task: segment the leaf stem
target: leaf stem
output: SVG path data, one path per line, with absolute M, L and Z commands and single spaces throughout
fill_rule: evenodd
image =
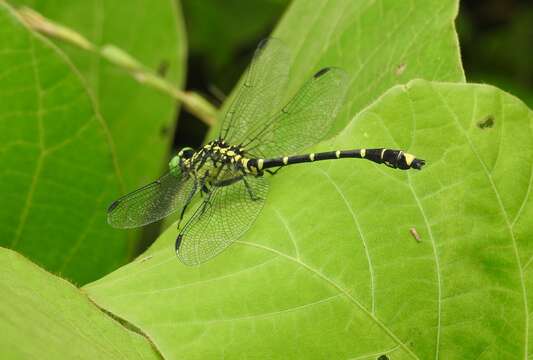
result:
M 27 7 L 22 7 L 16 10 L 20 18 L 29 28 L 50 37 L 55 38 L 87 51 L 89 51 L 105 59 L 109 62 L 125 71 L 141 84 L 148 86 L 181 102 L 186 110 L 209 126 L 215 125 L 217 110 L 213 105 L 200 95 L 194 92 L 181 90 L 171 83 L 160 76 L 129 54 L 115 45 L 107 44 L 100 47 L 92 43 L 82 35 L 75 31 L 65 26 L 52 21 L 34 10 Z

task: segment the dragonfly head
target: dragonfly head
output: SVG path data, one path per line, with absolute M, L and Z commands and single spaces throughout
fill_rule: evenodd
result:
M 194 149 L 193 149 L 189 147 L 184 147 L 178 152 L 177 157 L 181 158 L 183 160 L 192 158 L 193 154 L 195 153 Z
M 169 168 L 171 173 L 179 173 L 180 170 L 182 165 L 183 161 L 191 158 L 195 152 L 192 148 L 186 147 L 180 150 L 177 155 L 172 158 L 169 163 Z

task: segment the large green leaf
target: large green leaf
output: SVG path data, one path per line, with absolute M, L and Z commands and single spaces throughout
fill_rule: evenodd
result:
M 292 79 L 289 90 L 292 94 L 314 71 L 325 66 L 338 66 L 346 70 L 352 76 L 343 112 L 337 120 L 335 130 L 340 130 L 349 122 L 352 116 L 369 104 L 393 85 L 405 83 L 414 78 L 444 81 L 464 81 L 454 20 L 458 11 L 458 0 L 407 1 L 387 0 L 370 1 L 332 0 L 306 1 L 293 1 L 273 35 L 283 39 L 289 46 L 293 53 L 293 63 L 291 69 Z
M 59 43 L 63 49 L 88 81 L 91 91 L 95 95 L 100 112 L 108 125 L 116 148 L 118 165 L 124 177 L 125 189 L 132 190 L 159 175 L 165 162 L 173 135 L 175 119 L 175 102 L 170 98 L 139 84 L 124 71 L 119 69 L 87 51 Z M 133 0 L 126 3 L 121 0 L 94 0 L 74 1 L 52 0 L 17 0 L 13 3 L 30 6 L 51 19 L 67 26 L 86 36 L 89 40 L 97 45 L 112 44 L 121 48 L 155 71 L 164 63 L 168 69 L 167 80 L 179 84 L 184 81 L 185 43 L 181 13 L 175 0 L 156 1 L 142 0 Z
M 178 262 L 172 248 L 177 232 L 172 226 L 143 257 L 85 288 L 92 299 L 105 309 L 133 323 L 147 333 L 167 359 L 242 358 L 344 358 L 375 359 L 386 353 L 391 359 L 418 358 L 468 359 L 473 358 L 524 358 L 531 353 L 529 322 L 532 304 L 531 260 L 533 256 L 532 228 L 533 202 L 530 195 L 533 173 L 533 113 L 519 100 L 491 86 L 418 81 L 395 87 L 353 119 L 335 139 L 319 145 L 315 150 L 385 146 L 406 149 L 429 162 L 423 171 L 402 172 L 359 160 L 330 161 L 287 168 L 271 179 L 271 188 L 266 207 L 251 231 L 217 258 L 199 267 L 187 267 Z M 418 242 L 409 231 L 413 227 L 421 237 Z
M 4 248 L 0 248 L 0 292 L 2 296 L 0 303 L 0 330 L 3 334 L 0 338 L 0 358 L 7 359 L 160 359 L 159 355 L 146 338 L 128 330 L 105 314 L 92 303 L 77 289 L 66 281 L 56 277 L 36 266 L 20 255 Z
M 322 67 L 335 66 L 341 67 L 349 73 L 351 78 L 345 104 L 331 132 L 333 134 L 343 128 L 356 113 L 360 111 L 393 85 L 405 83 L 414 78 L 443 81 L 465 81 L 461 63 L 459 49 L 454 23 L 458 10 L 458 0 L 406 1 L 387 0 L 369 1 L 335 0 L 318 0 L 314 1 L 296 0 L 291 3 L 272 36 L 282 39 L 292 53 L 291 78 L 287 92 L 287 100 L 315 72 Z M 218 129 L 213 129 L 211 136 L 216 133 Z
M 118 170 L 107 127 L 97 113 L 79 75 L 64 56 L 46 40 L 29 32 L 5 5 L 0 4 L 0 164 L 0 245 L 13 248 L 50 270 L 82 283 L 99 277 L 123 263 L 128 253 L 128 246 L 124 235 L 109 228 L 105 219 L 105 209 L 108 202 L 119 190 Z
M 37 104 L 35 99 L 38 89 L 32 76 L 32 66 L 21 67 L 20 64 L 29 64 L 28 51 L 12 55 L 10 48 L 16 42 L 9 31 L 4 31 L 0 40 L 5 52 L 0 55 L 2 66 L 11 81 L 4 81 L 0 86 L 6 93 L 3 97 L 4 126 L 13 128 L 3 134 L 16 147 L 10 145 L 2 155 L 11 158 L 9 172 L 38 174 L 32 178 L 10 179 L 25 197 L 14 196 L 4 209 L 5 232 L 0 244 L 14 247 L 52 271 L 58 271 L 75 281 L 83 283 L 96 278 L 123 263 L 130 256 L 134 242 L 125 245 L 127 233 L 106 228 L 104 216 L 108 204 L 119 195 L 144 183 L 158 175 L 164 163 L 173 131 L 175 106 L 174 101 L 138 84 L 125 72 L 101 60 L 94 54 L 67 45 L 63 47 L 75 63 L 75 70 L 66 65 L 66 60 L 60 54 L 51 75 L 59 81 L 70 72 L 69 80 L 78 82 L 74 90 L 68 81 L 49 94 L 55 103 Z M 184 45 L 181 18 L 175 2 L 167 1 L 154 4 L 139 0 L 124 6 L 122 2 L 108 0 L 102 1 L 63 2 L 64 1 L 14 1 L 18 4 L 33 5 L 46 15 L 79 31 L 98 44 L 112 43 L 127 50 L 154 69 L 163 61 L 169 64 L 168 76 L 169 81 L 182 82 L 184 63 Z M 52 144 L 66 138 L 73 149 L 64 147 L 60 164 L 50 163 L 41 169 L 36 138 L 29 130 L 37 131 L 38 120 L 29 118 L 27 113 L 13 114 L 13 109 L 30 110 L 37 107 L 46 114 L 45 127 L 52 126 L 58 139 L 53 139 Z M 94 139 L 90 137 L 71 141 L 76 129 L 88 131 L 83 124 L 88 120 L 87 111 L 92 112 L 92 124 L 105 130 L 99 140 L 107 149 L 95 148 Z M 77 75 L 78 68 L 82 71 L 96 101 L 94 109 Z M 114 170 L 101 162 L 102 155 L 108 157 L 111 150 L 116 166 Z M 59 114 L 47 111 L 47 107 L 55 109 L 58 103 L 65 103 L 65 114 Z M 28 136 L 34 141 L 34 148 L 30 149 L 18 143 Z M 17 26 L 17 37 L 29 37 L 24 28 Z M 50 181 L 46 188 L 41 185 L 41 174 Z M 39 198 L 41 192 L 49 194 L 47 199 Z M 12 96 L 20 101 L 13 104 L 9 103 Z M 30 49 L 32 41 L 27 40 L 25 46 Z M 13 184 L 6 183 L 6 189 L 13 189 Z M 53 196 L 52 191 L 59 192 L 59 196 Z M 62 72 L 55 68 L 64 66 Z M 45 152 L 46 158 L 53 152 Z M 122 187 L 115 186 L 120 180 Z

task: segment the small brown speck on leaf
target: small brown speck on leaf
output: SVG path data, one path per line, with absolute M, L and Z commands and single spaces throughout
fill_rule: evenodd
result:
M 407 65 L 404 63 L 402 63 L 398 65 L 395 70 L 395 75 L 400 76 L 405 70 Z
M 413 237 L 417 242 L 421 242 L 421 238 L 417 231 L 416 232 L 416 228 L 413 227 L 412 229 L 411 227 L 409 231 Z

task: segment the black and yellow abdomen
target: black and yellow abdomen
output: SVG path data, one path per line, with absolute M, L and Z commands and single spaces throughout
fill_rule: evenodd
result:
M 365 149 L 343 150 L 324 152 L 264 159 L 259 158 L 255 159 L 247 159 L 243 164 L 249 172 L 261 172 L 266 169 L 286 166 L 293 164 L 345 158 L 356 158 L 368 160 L 380 164 L 384 164 L 389 167 L 403 170 L 414 169 L 420 170 L 425 163 L 425 161 L 401 150 L 388 149 L 384 148 L 378 148 L 374 149 Z

